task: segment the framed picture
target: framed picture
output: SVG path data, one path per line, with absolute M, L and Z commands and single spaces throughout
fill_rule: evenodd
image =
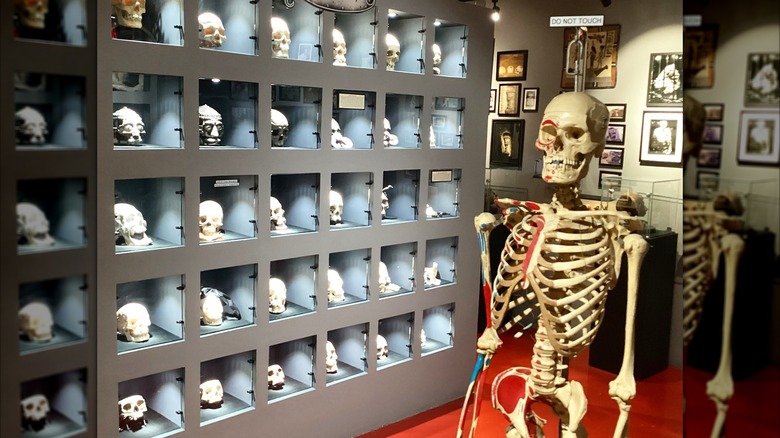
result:
M 722 144 L 722 137 L 723 125 L 718 124 L 716 125 L 705 125 L 704 130 L 703 138 L 703 142 L 707 144 Z
M 538 111 L 538 100 L 539 88 L 525 88 L 523 91 L 523 106 L 522 108 L 524 112 L 534 112 Z
M 599 162 L 599 166 L 605 167 L 622 168 L 624 159 L 624 148 L 605 147 L 601 155 Z
M 698 171 L 696 175 L 696 189 L 708 191 L 717 192 L 719 184 L 719 173 L 712 171 Z
M 434 114 L 430 117 L 432 117 L 432 126 L 435 128 L 441 128 L 445 126 L 446 125 L 447 117 L 443 115 L 440 115 Z
M 525 121 L 520 119 L 510 120 L 499 120 L 492 120 L 491 144 L 490 153 L 490 168 L 507 168 L 520 169 L 522 165 L 524 130 Z
M 659 53 L 651 54 L 648 79 L 647 98 L 647 106 L 682 106 L 683 96 L 682 75 L 683 69 L 682 53 Z
M 740 127 L 737 159 L 740 164 L 747 164 L 776 166 L 780 164 L 780 132 L 780 112 L 763 112 L 743 111 L 740 115 Z
M 640 146 L 640 165 L 680 167 L 682 162 L 683 134 L 682 112 L 643 112 L 642 136 Z
M 499 84 L 497 115 L 502 116 L 518 116 L 520 111 L 519 106 L 519 101 L 521 89 L 521 84 Z
M 626 114 L 626 104 L 606 104 L 609 112 L 610 122 L 625 122 Z
M 745 106 L 777 106 L 780 102 L 780 88 L 777 83 L 780 70 L 780 53 L 752 53 L 748 55 L 746 79 L 745 100 Z
M 599 170 L 598 188 L 601 189 L 605 188 L 603 184 L 605 178 L 613 178 L 617 177 L 618 178 L 622 177 L 622 172 Z M 609 187 L 619 191 L 620 187 L 619 184 L 613 184 Z
M 489 112 L 494 112 L 496 111 L 496 107 L 497 91 L 496 89 L 491 89 L 490 92 L 489 108 Z
M 712 148 L 704 147 L 700 149 L 697 162 L 698 167 L 705 168 L 720 168 L 721 162 L 721 158 L 722 148 Z
M 526 74 L 528 58 L 528 50 L 516 50 L 510 51 L 497 52 L 496 59 L 496 81 L 521 81 L 526 79 Z
M 619 124 L 610 124 L 607 129 L 606 142 L 607 144 L 622 145 L 625 143 L 624 137 L 625 133 L 625 125 Z
M 599 27 L 587 27 L 587 40 L 585 44 L 586 61 L 583 84 L 585 89 L 604 88 L 614 88 L 616 84 L 618 47 L 620 31 L 620 25 L 606 25 Z M 577 27 L 568 27 L 564 29 L 563 48 L 563 67 L 561 82 L 561 87 L 565 89 L 574 89 L 574 67 L 576 58 L 576 51 L 572 49 L 571 53 L 567 50 L 570 42 L 577 37 Z
M 704 107 L 706 117 L 706 121 L 723 121 L 724 104 L 720 103 L 705 103 L 701 105 Z
M 683 42 L 684 64 L 683 68 L 684 86 L 687 89 L 710 88 L 714 85 L 714 68 L 717 38 L 718 29 L 716 25 L 703 25 L 700 27 L 686 27 L 683 33 Z
M 436 97 L 434 101 L 434 108 L 437 110 L 444 110 L 455 111 L 461 108 L 461 98 L 451 97 Z

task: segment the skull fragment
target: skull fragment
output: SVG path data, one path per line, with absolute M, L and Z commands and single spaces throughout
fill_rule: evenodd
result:
M 271 230 L 278 230 L 287 229 L 286 220 L 285 215 L 284 217 L 285 211 L 282 205 L 278 199 L 272 196 L 270 198 L 270 220 Z
M 22 423 L 22 429 L 30 431 L 38 431 L 44 428 L 49 413 L 51 409 L 49 402 L 46 396 L 42 394 L 35 394 L 22 399 L 20 403 L 21 407 Z
M 277 390 L 282 389 L 285 383 L 285 375 L 283 370 L 281 366 L 277 364 L 273 364 L 268 367 L 268 389 Z
M 111 0 L 114 15 L 118 25 L 131 28 L 142 28 L 142 17 L 146 10 L 146 0 Z
M 208 200 L 200 203 L 199 208 L 199 240 L 203 242 L 210 242 L 224 239 L 224 232 L 220 229 L 223 225 L 224 214 L 221 205 L 214 201 Z
M 146 423 L 144 416 L 145 413 L 148 409 L 145 399 L 140 395 L 132 395 L 118 401 L 119 419 L 119 430 L 121 431 L 125 430 L 136 431 L 140 430 Z
M 326 357 L 325 361 L 326 369 L 326 373 L 333 374 L 338 372 L 338 361 L 337 363 L 338 356 L 334 345 L 330 341 L 326 341 Z
M 50 234 L 50 229 L 49 222 L 42 210 L 34 204 L 25 202 L 21 202 L 16 205 L 17 225 L 17 240 L 19 244 L 24 244 L 36 246 L 50 246 L 55 244 L 55 240 Z
M 384 120 L 384 131 L 383 142 L 384 146 L 396 146 L 399 142 L 398 136 L 391 133 L 391 125 L 389 120 L 386 117 Z
M 269 279 L 269 312 L 273 314 L 281 314 L 286 310 L 287 296 L 287 289 L 285 283 L 280 279 L 273 277 Z
M 206 104 L 199 106 L 199 124 L 200 146 L 216 146 L 221 144 L 221 138 L 224 132 L 224 127 L 221 114 Z
M 327 278 L 328 276 L 328 302 L 341 302 L 346 300 L 345 293 L 343 286 L 344 282 L 340 275 L 336 270 L 332 269 L 328 269 Z
M 389 274 L 389 270 L 384 262 L 380 261 L 378 271 L 378 280 L 379 290 L 380 294 L 390 292 L 400 291 L 400 286 L 393 283 Z
M 333 64 L 335 66 L 346 66 L 347 64 L 346 55 L 347 51 L 347 47 L 345 39 L 343 33 L 337 29 L 333 29 L 332 35 L 333 37 L 333 55 L 334 59 Z
M 48 125 L 43 115 L 37 110 L 28 106 L 26 106 L 15 112 L 15 127 L 17 143 L 20 145 L 40 145 L 45 143 L 48 133 Z
M 45 18 L 49 8 L 49 0 L 14 0 L 15 8 L 15 12 L 21 24 L 26 27 L 37 29 L 45 29 Z
M 140 211 L 130 204 L 122 203 L 117 203 L 114 208 L 115 218 L 115 236 L 117 244 L 121 244 L 133 246 L 144 246 L 152 244 L 152 239 L 146 234 L 147 230 L 147 223 Z
M 334 119 L 332 119 L 331 124 L 331 144 L 333 148 L 342 149 L 348 149 L 353 147 L 353 143 L 351 139 L 343 135 L 339 123 Z
M 201 292 L 200 299 L 201 325 L 212 326 L 220 326 L 223 322 L 223 315 L 224 307 L 220 299 L 217 294 Z
M 138 303 L 128 303 L 123 306 L 116 312 L 117 322 L 117 333 L 122 336 L 128 342 L 147 342 L 151 337 L 150 333 L 151 319 L 146 307 Z
M 344 203 L 342 195 L 334 190 L 330 190 L 329 194 L 330 218 L 330 225 L 342 224 L 343 222 L 342 216 L 344 207 Z
M 214 409 L 221 407 L 223 402 L 224 392 L 221 382 L 217 379 L 211 379 L 200 384 L 199 388 L 200 394 L 200 404 L 201 408 Z
M 395 70 L 395 66 L 400 58 L 400 53 L 401 49 L 399 40 L 393 35 L 388 33 L 386 36 L 387 56 L 386 59 L 386 70 L 391 71 Z
M 280 58 L 289 58 L 289 51 L 291 43 L 291 34 L 288 25 L 283 19 L 276 17 L 271 17 L 272 37 L 272 49 L 273 57 Z
M 284 147 L 289 131 L 289 123 L 287 118 L 279 110 L 271 109 L 271 141 L 272 147 Z
M 377 356 L 377 360 L 387 359 L 389 352 L 389 347 L 386 338 L 381 335 L 377 335 L 376 340 Z
M 437 44 L 432 44 L 433 64 L 433 74 L 438 76 L 441 72 L 440 66 L 442 62 L 442 54 L 440 46 Z
M 431 267 L 424 267 L 424 284 L 427 286 L 437 286 L 441 284 L 441 280 L 438 269 L 438 262 L 433 262 Z
M 114 145 L 121 145 L 140 146 L 143 140 L 142 135 L 146 133 L 144 123 L 140 115 L 133 110 L 127 107 L 123 107 L 113 113 L 113 123 Z
M 29 341 L 36 342 L 45 342 L 51 340 L 53 336 L 53 324 L 54 326 L 53 316 L 49 306 L 41 302 L 31 302 L 22 307 L 18 313 L 19 330 Z
M 222 46 L 227 39 L 225 29 L 222 21 L 218 16 L 209 12 L 200 14 L 198 17 L 199 27 L 199 46 L 203 48 L 213 48 Z

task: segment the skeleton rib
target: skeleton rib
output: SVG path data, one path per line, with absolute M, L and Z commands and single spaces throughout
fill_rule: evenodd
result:
M 582 275 L 573 278 L 557 279 L 550 279 L 543 275 L 539 275 L 541 283 L 553 289 L 559 289 L 570 288 L 579 284 L 599 274 L 612 266 L 613 264 L 612 260 L 609 260 L 598 266 L 591 271 Z
M 549 261 L 545 258 L 540 258 L 539 265 L 557 272 L 560 272 L 568 270 L 576 270 L 594 264 L 607 256 L 605 252 L 600 252 L 584 258 L 568 261 Z

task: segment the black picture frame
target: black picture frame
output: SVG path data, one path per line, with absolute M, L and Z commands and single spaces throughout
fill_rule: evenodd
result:
M 705 120 L 709 122 L 710 121 L 723 121 L 724 105 L 723 103 L 703 103 L 702 105 L 705 111 Z
M 490 156 L 490 168 L 504 168 L 521 169 L 522 165 L 523 147 L 525 120 L 519 119 L 508 120 L 506 119 L 497 119 L 492 121 Z
M 507 51 L 497 52 L 495 69 L 496 73 L 496 81 L 521 81 L 526 79 L 528 56 L 528 50 L 513 50 Z
M 717 192 L 718 188 L 719 176 L 719 172 L 707 170 L 698 170 L 696 176 L 695 188 L 701 190 L 705 189 Z
M 679 111 L 662 112 L 644 111 L 643 116 L 642 135 L 640 145 L 640 165 L 671 167 L 682 167 L 683 140 L 683 114 Z
M 605 147 L 602 152 L 601 156 L 599 158 L 599 166 L 602 167 L 609 168 L 622 169 L 623 167 L 625 152 L 624 148 L 609 147 Z
M 654 53 L 650 55 L 647 89 L 647 107 L 681 107 L 683 100 L 683 58 L 682 53 L 678 52 L 672 53 Z
M 744 95 L 745 107 L 772 107 L 776 108 L 780 101 L 780 87 L 777 86 L 777 72 L 780 71 L 780 53 L 776 52 L 772 53 L 750 53 L 747 60 L 745 90 Z
M 719 169 L 721 166 L 722 149 L 718 148 L 702 147 L 699 151 L 697 159 L 697 167 L 702 168 Z
M 598 189 L 602 190 L 602 182 L 605 177 L 622 177 L 622 172 L 615 171 L 609 170 L 601 170 L 599 171 L 598 180 Z
M 626 112 L 627 104 L 623 103 L 611 103 L 606 105 L 609 112 L 610 122 L 625 122 L 626 118 Z
M 489 112 L 491 113 L 496 111 L 497 93 L 497 89 L 491 89 L 490 92 L 489 108 Z
M 739 164 L 747 165 L 776 166 L 780 165 L 780 113 L 765 111 L 742 111 L 740 115 L 739 142 L 738 140 L 737 160 Z
M 539 94 L 539 87 L 528 87 L 523 90 L 523 95 L 522 112 L 538 112 Z
M 703 139 L 703 143 L 708 144 L 722 144 L 723 132 L 723 124 L 707 124 L 704 128 Z
M 506 116 L 511 117 L 520 115 L 520 98 L 522 87 L 518 82 L 517 84 L 503 84 L 499 85 L 497 112 L 498 116 Z
M 615 145 L 625 145 L 625 124 L 609 124 L 608 126 L 606 138 L 606 144 Z

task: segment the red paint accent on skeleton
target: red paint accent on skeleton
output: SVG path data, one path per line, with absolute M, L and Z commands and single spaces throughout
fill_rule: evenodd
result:
M 521 401 L 526 401 L 530 394 L 526 392 L 527 382 L 527 378 L 514 373 L 515 369 L 508 369 L 496 377 L 496 383 L 493 388 L 493 398 L 508 412 L 513 412 Z
M 541 233 L 545 225 L 545 218 L 542 216 L 538 216 L 531 219 L 536 227 L 536 231 L 528 248 L 527 254 L 528 254 L 523 263 L 523 267 L 522 272 L 526 273 L 529 272 L 528 266 L 536 251 L 536 248 L 539 243 L 538 241 Z

